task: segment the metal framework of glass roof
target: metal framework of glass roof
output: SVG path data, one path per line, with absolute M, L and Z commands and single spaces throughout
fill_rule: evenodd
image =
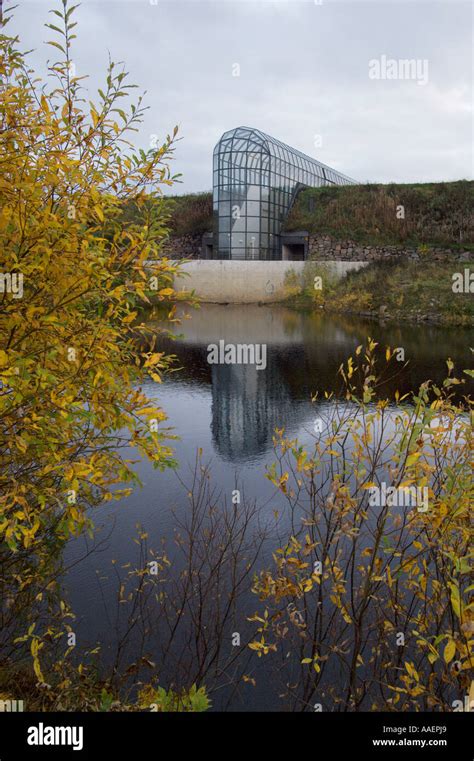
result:
M 214 259 L 281 259 L 281 245 L 280 238 L 282 226 L 300 190 L 305 187 L 356 184 L 353 180 L 295 149 L 256 129 L 244 127 L 239 127 L 224 133 L 214 149 L 213 162 L 213 199 L 215 223 L 214 244 Z

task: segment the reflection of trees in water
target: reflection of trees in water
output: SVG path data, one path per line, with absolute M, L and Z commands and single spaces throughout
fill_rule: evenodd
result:
M 233 461 L 246 461 L 250 457 L 264 453 L 269 448 L 275 428 L 293 424 L 304 414 L 295 411 L 295 403 L 282 374 L 272 346 L 268 349 L 266 370 L 257 370 L 255 365 L 214 365 L 212 371 L 212 433 L 216 448 L 222 456 Z
M 385 364 L 385 348 L 389 345 L 392 349 L 400 347 L 404 348 L 406 365 L 393 359 L 390 365 L 382 374 L 378 393 L 380 397 L 392 396 L 397 389 L 402 395 L 417 389 L 428 379 L 440 384 L 447 375 L 446 360 L 449 356 L 454 361 L 458 377 L 462 377 L 462 370 L 470 366 L 469 341 L 470 335 L 468 330 L 438 327 L 431 325 L 383 323 L 377 320 L 363 320 L 355 316 L 314 314 L 305 315 L 301 323 L 301 341 L 304 366 L 298 375 L 293 364 L 289 368 L 291 375 L 291 386 L 295 393 L 321 391 L 338 391 L 344 388 L 337 370 L 354 351 L 358 343 L 365 346 L 368 335 L 380 345 L 376 352 L 380 372 Z M 473 393 L 473 383 L 466 378 L 461 393 L 454 393 L 459 401 L 463 393 Z

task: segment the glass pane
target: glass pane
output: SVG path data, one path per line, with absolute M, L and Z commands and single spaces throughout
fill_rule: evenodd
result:
M 259 216 L 260 212 L 260 202 L 256 201 L 247 201 L 246 206 L 246 214 L 249 216 Z

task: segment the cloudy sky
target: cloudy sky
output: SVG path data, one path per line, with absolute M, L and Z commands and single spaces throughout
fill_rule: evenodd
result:
M 73 54 L 77 75 L 90 74 L 87 86 L 91 97 L 102 82 L 108 56 L 125 62 L 132 81 L 147 91 L 148 111 L 141 131 L 134 139 L 138 147 L 148 147 L 151 135 L 163 136 L 178 124 L 181 141 L 177 144 L 174 171 L 183 173 L 183 182 L 174 192 L 203 191 L 211 188 L 212 149 L 223 132 L 239 125 L 256 127 L 360 181 L 399 182 L 473 179 L 472 4 L 463 0 L 375 2 L 324 0 L 217 0 L 84 0 L 76 13 L 78 35 Z M 30 60 L 38 71 L 44 71 L 44 62 L 54 51 L 43 42 L 54 37 L 43 23 L 54 20 L 47 10 L 59 6 L 59 0 L 15 0 L 19 4 L 9 31 L 19 35 L 25 49 L 35 48 Z M 376 70 L 372 61 L 379 61 L 383 74 L 383 56 L 396 62 L 408 59 L 417 61 L 418 75 L 408 79 L 397 65 L 388 64 L 395 79 L 370 78 Z

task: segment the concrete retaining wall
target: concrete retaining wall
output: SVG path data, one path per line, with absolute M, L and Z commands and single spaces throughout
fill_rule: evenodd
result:
M 253 303 L 282 301 L 311 278 L 313 262 L 265 261 L 197 260 L 181 265 L 182 275 L 176 278 L 175 286 L 178 290 L 193 291 L 203 302 L 218 303 Z M 333 278 L 341 278 L 351 271 L 358 270 L 367 265 L 367 262 L 327 261 L 317 263 L 318 273 L 323 269 L 327 269 L 329 275 Z

